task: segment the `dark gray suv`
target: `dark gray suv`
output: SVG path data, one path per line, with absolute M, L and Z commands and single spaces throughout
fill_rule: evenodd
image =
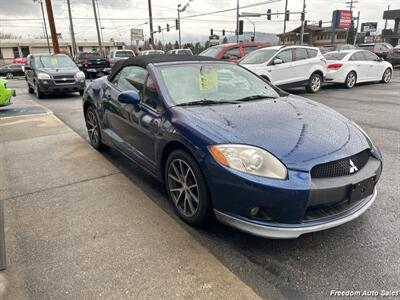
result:
M 78 92 L 82 96 L 85 88 L 85 74 L 81 71 L 70 57 L 64 54 L 32 54 L 27 57 L 27 62 L 25 66 L 25 74 L 29 93 L 35 93 L 38 98 L 42 98 L 47 94 Z

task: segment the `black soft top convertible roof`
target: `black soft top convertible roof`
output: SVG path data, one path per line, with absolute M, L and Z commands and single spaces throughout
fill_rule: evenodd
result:
M 137 66 L 141 67 L 146 68 L 148 64 L 155 63 L 173 62 L 190 61 L 222 61 L 222 60 L 210 57 L 203 56 L 187 55 L 173 55 L 164 54 L 160 55 L 148 55 L 133 57 L 129 58 L 125 60 L 121 60 L 116 62 L 112 69 L 112 71 L 108 77 L 110 81 L 122 68 L 128 66 Z

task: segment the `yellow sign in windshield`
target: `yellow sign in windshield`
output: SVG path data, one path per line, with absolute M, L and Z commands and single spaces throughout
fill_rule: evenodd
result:
M 217 70 L 214 68 L 208 68 L 202 67 L 200 70 L 199 77 L 200 91 L 207 91 L 215 89 L 217 89 L 218 85 L 218 77 Z

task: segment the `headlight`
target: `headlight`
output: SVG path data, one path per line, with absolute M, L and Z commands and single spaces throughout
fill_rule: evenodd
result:
M 37 73 L 37 78 L 40 80 L 49 80 L 51 79 L 50 75 L 49 75 L 45 73 Z
M 85 79 L 85 75 L 82 71 L 78 71 L 80 72 L 77 72 L 75 76 L 76 78 L 76 79 L 80 80 L 84 80 Z
M 220 145 L 214 145 L 209 147 L 209 149 L 214 158 L 220 163 L 230 168 L 243 172 L 254 175 L 278 179 L 287 179 L 287 168 L 274 156 L 265 150 L 255 147 L 247 145 L 231 144 L 222 144 Z

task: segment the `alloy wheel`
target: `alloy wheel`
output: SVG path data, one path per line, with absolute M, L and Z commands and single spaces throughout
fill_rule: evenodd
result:
M 356 77 L 354 73 L 349 73 L 347 77 L 347 85 L 350 89 L 351 88 L 355 85 L 356 79 Z
M 320 89 L 321 85 L 321 78 L 318 76 L 314 76 L 311 82 L 311 87 L 314 92 L 318 91 Z
M 195 215 L 199 208 L 199 201 L 200 197 L 199 192 L 199 188 L 195 174 L 191 167 L 182 159 L 174 159 L 170 164 L 168 170 L 167 177 L 168 184 L 168 188 L 174 204 L 181 214 L 187 217 L 191 217 Z
M 390 81 L 391 77 L 391 73 L 392 73 L 390 69 L 387 69 L 384 74 L 383 77 L 384 82 L 387 83 Z
M 86 121 L 89 137 L 93 145 L 97 145 L 99 141 L 99 125 L 98 127 L 96 116 L 95 116 L 93 111 L 91 110 L 90 109 L 87 113 L 87 116 Z

